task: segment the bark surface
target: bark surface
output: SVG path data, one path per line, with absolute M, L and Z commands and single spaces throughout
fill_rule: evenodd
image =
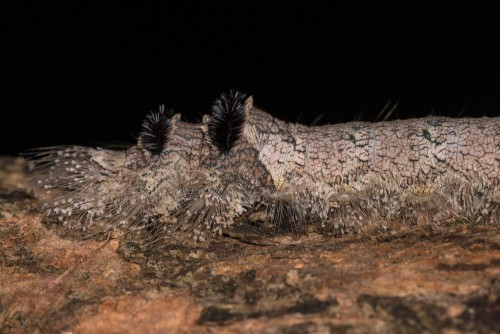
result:
M 140 246 L 140 239 L 123 239 L 116 235 L 101 240 L 96 237 L 83 240 L 80 233 L 48 221 L 42 213 L 30 210 L 38 203 L 27 184 L 25 173 L 26 163 L 23 159 L 1 158 L 0 167 L 0 332 L 5 333 L 215 333 L 383 333 L 446 332 L 491 333 L 500 328 L 500 235 L 496 224 L 453 224 L 445 226 L 403 226 L 399 230 L 349 235 L 338 238 L 311 233 L 300 237 L 265 235 L 252 236 L 254 230 L 242 223 L 232 236 L 227 235 L 207 243 L 182 242 L 173 236 L 162 249 Z

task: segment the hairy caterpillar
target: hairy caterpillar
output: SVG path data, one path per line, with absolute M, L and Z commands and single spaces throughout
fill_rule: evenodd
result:
M 95 225 L 105 228 L 123 227 L 131 229 L 155 228 L 166 231 L 180 230 L 199 241 L 222 233 L 240 219 L 269 222 L 279 231 L 304 231 L 306 224 L 320 231 L 342 233 L 367 227 L 385 227 L 389 222 L 442 223 L 459 220 L 475 222 L 498 222 L 500 215 L 500 118 L 460 118 L 432 117 L 376 123 L 361 122 L 311 127 L 283 122 L 254 107 L 252 98 L 233 90 L 215 101 L 211 115 L 205 115 L 200 125 L 181 121 L 179 114 L 169 116 L 162 107 L 146 116 L 137 144 L 123 151 L 67 146 L 43 148 L 31 152 L 34 180 L 49 193 L 57 192 L 56 198 L 44 204 L 47 214 L 61 222 L 85 229 Z

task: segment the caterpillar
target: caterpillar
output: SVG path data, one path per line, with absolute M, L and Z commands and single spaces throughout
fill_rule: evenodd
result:
M 430 117 L 374 123 L 362 122 L 317 126 L 309 126 L 284 122 L 255 107 L 252 98 L 233 90 L 223 94 L 214 102 L 211 113 L 198 124 L 181 121 L 181 115 L 166 112 L 164 106 L 146 116 L 136 144 L 125 150 L 113 150 L 76 146 L 61 146 L 35 149 L 27 155 L 33 162 L 31 177 L 51 198 L 42 206 L 47 216 L 65 225 L 86 229 L 96 226 L 107 229 L 124 228 L 131 230 L 153 229 L 164 231 L 164 236 L 174 231 L 201 241 L 220 235 L 234 226 L 236 222 L 270 224 L 278 232 L 302 232 L 310 228 L 328 234 L 410 224 L 445 224 L 455 221 L 478 223 L 498 223 L 500 215 L 500 118 L 464 118 Z

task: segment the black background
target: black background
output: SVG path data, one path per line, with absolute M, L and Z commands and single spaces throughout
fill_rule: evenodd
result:
M 336 1 L 300 4 L 269 2 L 218 2 L 214 1 L 148 9 L 87 7 L 71 8 L 24 8 L 7 12 L 10 17 L 4 23 L 6 35 L 2 43 L 2 79 L 4 83 L 0 124 L 0 154 L 15 154 L 28 148 L 60 144 L 103 145 L 134 141 L 144 115 L 161 104 L 180 112 L 190 121 L 199 121 L 204 113 L 208 113 L 213 100 L 223 91 L 236 88 L 253 95 L 257 106 L 285 120 L 309 124 L 322 114 L 321 124 L 358 120 L 373 121 L 385 104 L 400 102 L 392 118 L 422 117 L 431 114 L 453 116 L 500 116 L 500 52 L 496 50 L 500 43 L 499 15 L 492 1 L 374 1 Z

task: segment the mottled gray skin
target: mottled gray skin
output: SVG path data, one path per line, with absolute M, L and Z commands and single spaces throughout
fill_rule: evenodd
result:
M 381 174 L 392 174 L 400 183 L 427 182 L 447 173 L 454 173 L 467 179 L 480 178 L 484 183 L 498 185 L 500 174 L 500 118 L 465 118 L 455 119 L 444 117 L 432 117 L 376 123 L 360 122 L 311 127 L 279 121 L 268 114 L 249 105 L 248 110 L 248 119 L 245 130 L 245 140 L 251 143 L 259 152 L 259 159 L 275 180 L 281 177 L 287 179 L 294 176 L 305 182 L 314 182 L 325 179 L 331 182 L 340 178 L 344 181 L 356 179 L 370 173 Z
M 59 147 L 42 149 L 35 158 L 34 179 L 47 190 L 59 190 L 59 197 L 46 203 L 48 215 L 68 224 L 75 220 L 83 229 L 97 222 L 106 228 L 118 226 L 141 228 L 154 224 L 164 230 L 181 230 L 201 241 L 208 235 L 220 234 L 240 217 L 268 221 L 285 230 L 296 230 L 306 222 L 317 222 L 318 228 L 342 233 L 353 227 L 386 226 L 388 221 L 402 221 L 443 223 L 455 219 L 499 221 L 500 118 L 455 118 L 435 117 L 376 123 L 359 122 L 313 127 L 283 122 L 254 107 L 250 97 L 245 104 L 246 119 L 241 137 L 228 153 L 222 153 L 210 141 L 206 128 L 211 116 L 205 116 L 202 124 L 192 124 L 180 121 L 179 114 L 172 118 L 172 130 L 162 153 L 156 156 L 144 148 L 141 142 L 124 152 L 77 147 Z

